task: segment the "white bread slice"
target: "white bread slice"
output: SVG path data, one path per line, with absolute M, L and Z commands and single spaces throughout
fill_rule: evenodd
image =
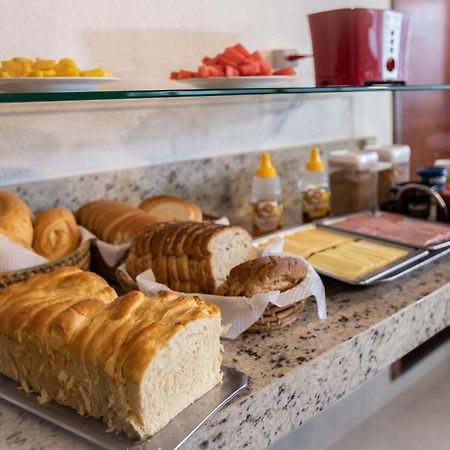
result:
M 213 288 L 209 292 L 214 293 L 217 289 L 225 280 L 232 268 L 240 264 L 253 258 L 255 254 L 252 242 L 252 238 L 246 230 L 240 227 L 225 227 L 224 229 L 217 231 L 209 240 L 206 247 L 207 252 L 211 255 L 208 261 L 210 271 L 213 281 Z

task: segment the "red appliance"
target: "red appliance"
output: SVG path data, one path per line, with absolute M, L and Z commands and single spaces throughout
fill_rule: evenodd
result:
M 309 15 L 309 21 L 312 39 L 315 66 L 316 86 L 341 85 L 355 86 L 382 83 L 406 83 L 407 49 L 408 45 L 409 17 L 399 12 L 388 10 L 356 8 L 338 9 Z

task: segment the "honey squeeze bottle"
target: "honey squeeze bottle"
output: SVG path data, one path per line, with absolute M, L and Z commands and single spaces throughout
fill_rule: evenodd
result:
M 331 210 L 330 203 L 330 194 L 329 185 L 324 163 L 320 157 L 320 149 L 314 146 L 311 150 L 310 159 L 306 165 L 306 169 L 302 175 L 302 180 L 299 181 L 299 187 L 301 194 L 301 199 L 303 223 L 309 223 L 315 220 L 328 216 Z
M 264 152 L 262 155 L 260 166 L 257 170 L 252 182 L 251 196 L 252 210 L 252 223 L 253 235 L 256 236 L 278 230 L 282 225 L 282 215 L 283 211 L 282 194 L 280 179 L 274 166 L 273 166 L 269 152 Z

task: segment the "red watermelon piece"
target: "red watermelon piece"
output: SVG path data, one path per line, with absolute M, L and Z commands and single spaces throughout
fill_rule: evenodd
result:
M 230 66 L 226 66 L 225 69 L 225 76 L 228 77 L 238 77 L 240 74 L 239 70 L 235 68 Z
M 240 53 L 245 57 L 251 56 L 250 55 L 250 54 L 246 48 L 240 43 L 238 43 L 232 47 L 235 50 Z
M 293 67 L 286 67 L 277 70 L 273 72 L 273 75 L 286 75 L 291 76 L 296 74 L 296 73 Z
M 244 61 L 246 57 L 233 48 L 227 48 L 225 52 L 224 53 L 224 57 L 225 55 L 227 59 L 228 58 L 238 64 Z

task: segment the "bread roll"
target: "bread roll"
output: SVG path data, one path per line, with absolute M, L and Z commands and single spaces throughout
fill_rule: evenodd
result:
M 81 240 L 81 233 L 79 229 L 74 216 L 71 211 L 65 208 L 53 208 L 37 214 L 35 221 L 33 244 L 33 248 L 35 252 L 50 260 L 56 260 L 71 253 L 77 249 Z
M 74 268 L 62 268 L 50 274 L 37 275 L 25 282 L 12 285 L 0 293 L 0 372 L 19 382 L 25 391 L 33 390 L 39 393 L 42 401 L 53 400 L 76 409 L 79 413 L 103 418 L 111 430 L 123 430 L 130 436 L 146 437 L 155 434 L 181 411 L 221 381 L 220 311 L 215 305 L 208 305 L 198 297 L 181 297 L 168 292 L 151 299 L 136 291 L 118 298 L 112 288 L 97 275 Z
M 240 296 L 251 297 L 256 294 L 274 291 L 285 291 L 294 287 L 300 283 L 305 277 L 307 272 L 307 265 L 297 258 L 282 256 L 265 256 L 245 262 L 233 268 L 227 277 L 225 282 L 217 289 L 217 295 L 232 296 Z
M 126 264 L 128 273 L 134 278 L 139 274 L 151 268 L 155 276 L 156 281 L 167 285 L 176 291 L 189 292 L 214 293 L 218 287 L 225 279 L 230 270 L 235 266 L 254 257 L 255 253 L 249 233 L 241 227 L 227 226 L 210 223 L 196 222 L 184 222 L 178 221 L 153 224 L 132 241 Z
M 33 239 L 32 212 L 28 206 L 20 198 L 13 194 L 8 192 L 0 192 L 0 233 L 5 235 L 15 242 L 30 249 Z
M 129 242 L 132 238 L 140 233 L 150 224 L 163 221 L 158 217 L 147 214 L 141 210 L 132 207 L 124 203 L 108 200 L 99 200 L 87 204 L 83 206 L 76 212 L 76 216 L 78 223 L 86 228 L 103 241 L 113 244 L 121 244 Z
M 184 221 L 193 221 L 198 222 L 202 221 L 202 212 L 199 206 L 192 202 L 172 196 L 166 195 L 160 195 L 145 199 L 139 206 L 140 209 L 150 214 L 158 216 L 165 221 L 177 220 Z

